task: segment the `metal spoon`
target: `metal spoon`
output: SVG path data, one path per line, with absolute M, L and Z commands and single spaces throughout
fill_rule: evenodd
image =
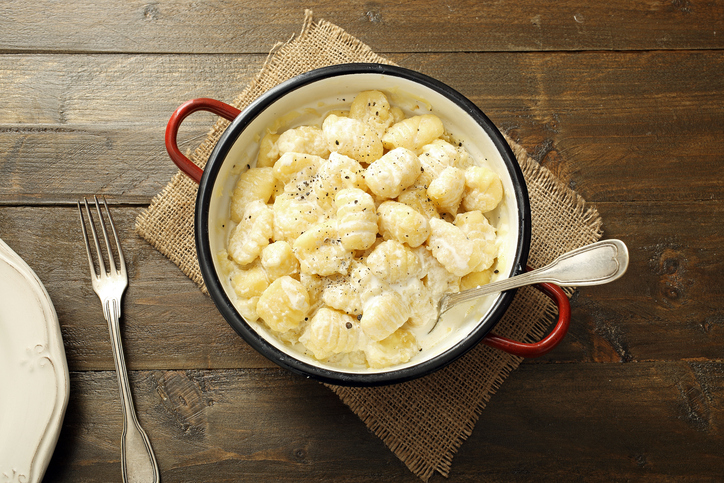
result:
M 462 292 L 444 294 L 438 305 L 438 317 L 431 330 L 435 328 L 443 313 L 456 305 L 488 294 L 500 292 L 527 285 L 546 282 L 554 283 L 560 286 L 587 286 L 604 284 L 615 280 L 622 276 L 627 270 L 629 259 L 627 246 L 621 241 L 614 239 L 597 242 L 571 251 L 562 255 L 550 264 L 538 269 Z

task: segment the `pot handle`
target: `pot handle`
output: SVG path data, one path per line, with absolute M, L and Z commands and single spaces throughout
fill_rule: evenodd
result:
M 571 313 L 569 299 L 559 286 L 549 283 L 540 283 L 533 286 L 555 301 L 558 308 L 558 322 L 547 336 L 538 342 L 534 343 L 524 343 L 516 341 L 497 335 L 493 333 L 489 333 L 482 341 L 486 345 L 520 357 L 532 358 L 541 356 L 547 353 L 556 347 L 561 341 L 567 332 L 569 328 Z
M 211 112 L 228 120 L 233 121 L 242 112 L 232 106 L 216 100 L 207 98 L 198 98 L 186 102 L 179 107 L 172 115 L 167 125 L 165 136 L 165 144 L 169 155 L 179 169 L 199 184 L 204 171 L 183 154 L 178 147 L 177 142 L 177 135 L 181 122 L 189 115 L 199 110 Z

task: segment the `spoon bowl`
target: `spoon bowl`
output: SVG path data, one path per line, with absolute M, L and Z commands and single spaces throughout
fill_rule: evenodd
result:
M 621 240 L 612 239 L 601 241 L 587 245 L 563 254 L 547 266 L 499 281 L 461 292 L 444 294 L 438 304 L 438 317 L 430 332 L 436 327 L 441 315 L 454 306 L 461 303 L 487 295 L 538 283 L 554 283 L 560 286 L 588 286 L 609 283 L 621 277 L 627 271 L 629 260 L 628 249 Z

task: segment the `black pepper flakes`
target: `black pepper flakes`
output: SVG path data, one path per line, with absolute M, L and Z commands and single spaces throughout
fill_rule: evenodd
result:
M 345 326 L 347 329 L 351 329 L 352 328 L 352 324 L 351 322 L 347 322 L 345 325 Z

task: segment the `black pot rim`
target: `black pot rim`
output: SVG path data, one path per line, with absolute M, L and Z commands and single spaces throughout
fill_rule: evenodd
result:
M 261 112 L 278 99 L 299 88 L 322 79 L 353 74 L 384 74 L 410 80 L 432 89 L 457 104 L 488 134 L 502 157 L 512 180 L 518 207 L 518 233 L 513 274 L 523 273 L 527 262 L 531 236 L 531 222 L 528 192 L 522 172 L 511 149 L 498 129 L 478 107 L 454 89 L 424 74 L 400 67 L 373 63 L 356 63 L 330 66 L 310 71 L 282 83 L 263 94 L 241 113 L 227 128 L 221 136 L 206 165 L 199 187 L 195 211 L 195 238 L 201 273 L 210 295 L 222 315 L 229 324 L 246 342 L 263 355 L 280 366 L 299 374 L 325 383 L 348 386 L 376 386 L 403 382 L 429 374 L 453 362 L 479 343 L 482 339 L 498 322 L 512 301 L 516 290 L 507 291 L 501 295 L 491 308 L 486 317 L 465 339 L 441 354 L 413 366 L 379 373 L 353 373 L 339 372 L 306 363 L 278 349 L 268 342 L 242 318 L 226 294 L 214 266 L 209 239 L 209 221 L 207 216 L 212 192 L 221 166 L 238 136 Z

